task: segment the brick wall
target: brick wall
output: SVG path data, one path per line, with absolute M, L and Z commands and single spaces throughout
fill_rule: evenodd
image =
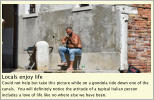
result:
M 151 72 L 151 5 L 149 4 L 134 4 L 133 7 L 137 7 L 138 11 L 138 15 L 129 15 L 128 28 L 128 63 L 132 65 L 133 65 L 141 70 L 141 72 L 147 73 L 145 72 Z

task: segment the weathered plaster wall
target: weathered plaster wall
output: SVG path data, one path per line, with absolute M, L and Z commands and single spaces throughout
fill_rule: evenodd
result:
M 116 21 L 116 12 L 114 12 L 112 11 L 112 7 L 111 5 L 109 6 L 97 6 L 92 8 L 94 9 L 87 11 L 77 12 L 73 12 L 73 25 L 74 31 L 78 33 L 82 39 L 83 41 L 83 47 L 84 52 L 119 52 L 119 48 L 116 44 L 120 43 L 118 42 L 120 41 L 116 41 L 116 35 L 120 35 L 116 32 L 118 31 L 118 27 Z

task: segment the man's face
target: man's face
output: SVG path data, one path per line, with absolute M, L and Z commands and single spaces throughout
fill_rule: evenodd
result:
M 67 29 L 66 31 L 67 35 L 69 35 L 73 32 L 72 29 Z

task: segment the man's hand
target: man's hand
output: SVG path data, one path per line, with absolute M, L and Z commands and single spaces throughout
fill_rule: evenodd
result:
M 62 38 L 61 42 L 63 43 L 61 44 L 66 44 L 66 42 L 69 38 L 69 36 L 64 36 L 66 37 Z
M 67 35 L 66 38 L 69 38 L 71 36 Z
M 76 36 L 70 36 L 69 35 L 65 36 L 62 40 L 62 44 L 66 44 L 67 41 L 68 44 L 67 45 L 71 47 L 78 47 L 78 42 L 79 44 L 78 37 Z
M 78 45 L 78 39 L 75 37 L 70 37 L 69 39 L 72 45 L 73 44 L 76 48 Z

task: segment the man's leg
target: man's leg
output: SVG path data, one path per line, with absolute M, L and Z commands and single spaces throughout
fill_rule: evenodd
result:
M 81 51 L 82 53 L 81 49 L 69 49 L 70 62 L 70 66 L 69 66 L 68 70 L 73 70 L 73 67 L 75 58 L 75 54 L 77 54 L 81 55 Z
M 60 66 L 67 65 L 66 58 L 65 57 L 65 53 L 69 52 L 68 51 L 66 47 L 60 46 L 58 49 L 61 59 L 61 61 L 62 63 L 58 65 Z

